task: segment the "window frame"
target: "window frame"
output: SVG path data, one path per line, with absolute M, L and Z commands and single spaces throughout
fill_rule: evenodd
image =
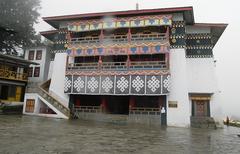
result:
M 29 67 L 28 70 L 28 77 L 33 77 L 33 67 Z M 30 74 L 31 71 L 31 76 Z
M 40 67 L 35 67 L 34 70 L 33 76 L 36 77 L 40 77 Z M 38 75 L 36 75 L 36 70 L 38 70 Z
M 28 60 L 34 60 L 35 51 L 33 50 L 29 50 L 28 56 Z
M 38 60 L 42 60 L 42 50 L 38 50 L 36 51 L 36 55 L 35 59 Z

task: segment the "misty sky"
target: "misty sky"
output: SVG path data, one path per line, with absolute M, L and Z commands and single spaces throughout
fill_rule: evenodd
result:
M 195 22 L 200 23 L 204 22 L 217 23 L 227 23 L 229 24 L 227 28 L 213 50 L 215 58 L 217 61 L 217 75 L 219 83 L 219 89 L 221 92 L 222 101 L 221 102 L 225 115 L 236 116 L 240 117 L 240 102 L 238 96 L 240 96 L 240 61 L 239 59 L 240 55 L 240 51 L 237 47 L 240 39 L 236 38 L 240 35 L 240 1 L 238 0 L 42 0 L 42 8 L 40 12 L 42 17 L 51 16 L 64 15 L 97 12 L 99 12 L 129 10 L 135 9 L 137 3 L 139 3 L 139 9 L 148 9 L 159 8 L 172 7 L 193 6 L 194 10 Z M 39 23 L 36 27 L 37 32 L 42 31 L 50 30 L 51 28 L 48 24 L 44 23 L 40 18 Z

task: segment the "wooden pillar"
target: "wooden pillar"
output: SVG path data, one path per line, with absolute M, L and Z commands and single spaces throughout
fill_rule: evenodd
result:
M 163 104 L 164 102 L 162 101 L 164 101 L 162 97 L 160 96 L 159 95 L 158 102 L 158 106 L 160 109 L 161 111 L 161 109 L 164 105 Z
M 169 26 L 167 26 L 167 30 L 165 36 L 167 38 L 169 38 Z
M 106 112 L 107 110 L 107 104 L 106 99 L 103 95 L 101 98 L 101 105 L 100 106 L 102 110 L 102 112 Z
M 128 35 L 127 33 L 128 37 L 128 41 L 130 44 L 131 40 L 131 36 L 132 38 L 131 34 L 131 30 L 132 29 L 128 28 Z
M 127 69 L 129 69 L 131 63 L 130 56 L 131 55 L 127 55 Z
M 166 67 L 169 68 L 170 67 L 169 64 L 170 66 L 169 60 L 170 56 L 169 58 L 169 52 L 166 52 L 165 55 L 165 59 Z
M 102 58 L 103 57 L 99 56 L 98 65 L 98 69 L 101 69 L 102 65 Z
M 69 56 L 67 54 L 66 65 L 66 70 L 68 70 L 69 66 Z
M 129 110 L 130 110 L 135 107 L 135 97 L 134 96 L 130 96 L 129 103 Z
M 104 38 L 103 28 L 102 30 L 101 28 L 100 39 L 101 44 L 102 43 Z
M 80 106 L 81 105 L 80 98 L 78 98 L 77 97 L 75 106 Z

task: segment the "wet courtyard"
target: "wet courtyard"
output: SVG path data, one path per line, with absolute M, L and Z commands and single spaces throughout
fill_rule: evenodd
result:
M 240 137 L 236 136 L 240 133 L 240 128 L 226 127 L 223 129 L 212 130 L 183 128 L 167 127 L 152 127 L 140 125 L 121 124 L 113 123 L 105 123 L 89 121 L 52 119 L 47 118 L 24 116 L 6 116 L 0 115 L 0 153 L 3 154 L 35 154 L 52 153 L 75 154 L 79 153 L 83 154 L 88 153 L 92 153 L 96 154 L 103 153 L 130 153 L 134 154 L 163 153 L 178 153 L 192 154 L 199 153 L 217 153 L 240 153 Z

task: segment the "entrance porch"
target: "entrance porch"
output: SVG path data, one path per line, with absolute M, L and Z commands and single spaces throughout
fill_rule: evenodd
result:
M 107 95 L 103 96 L 97 95 L 70 95 L 70 99 L 72 111 L 74 114 L 75 118 L 88 119 L 99 121 L 109 121 L 105 119 L 112 119 L 112 117 L 123 117 L 124 114 L 126 118 L 120 118 L 125 120 L 125 122 L 136 123 L 142 123 L 162 125 L 166 125 L 166 95 L 160 96 L 111 96 Z

